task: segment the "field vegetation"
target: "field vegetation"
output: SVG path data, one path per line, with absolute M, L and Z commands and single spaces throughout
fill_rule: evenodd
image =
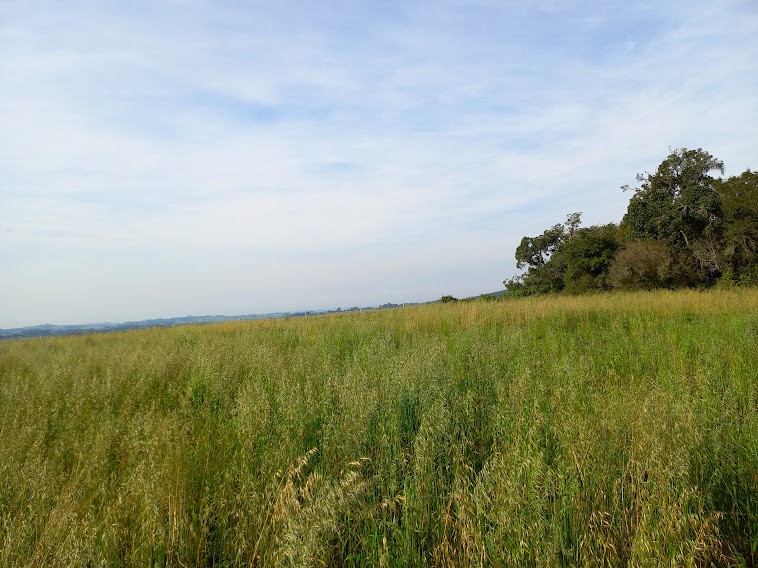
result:
M 620 293 L 583 296 L 538 296 L 492 302 L 462 302 L 308 318 L 231 323 L 0 343 L 0 566 L 754 566 L 758 558 L 758 289 Z

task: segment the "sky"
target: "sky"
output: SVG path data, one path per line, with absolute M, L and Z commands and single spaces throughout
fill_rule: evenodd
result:
M 47 323 L 66 324 L 191 315 L 260 313 L 426 301 L 450 294 L 461 298 L 501 289 L 503 280 L 517 274 L 513 252 L 523 236 L 538 234 L 577 210 L 586 225 L 620 221 L 631 195 L 620 190 L 639 172 L 653 171 L 673 148 L 702 148 L 725 162 L 727 176 L 758 168 L 758 4 L 754 1 L 527 1 L 494 0 L 265 2 L 228 0 L 0 0 L 0 328 Z

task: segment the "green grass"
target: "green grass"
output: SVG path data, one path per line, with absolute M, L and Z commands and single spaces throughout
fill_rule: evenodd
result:
M 757 289 L 698 292 L 664 292 L 459 303 L 300 319 L 263 321 L 0 343 L 0 565 L 11 566 L 705 566 L 758 565 L 758 293 Z

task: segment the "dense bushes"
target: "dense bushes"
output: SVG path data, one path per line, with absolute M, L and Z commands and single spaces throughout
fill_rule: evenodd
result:
M 610 268 L 608 280 L 614 288 L 639 289 L 668 287 L 671 283 L 672 265 L 673 260 L 667 245 L 663 242 L 651 240 L 642 240 L 632 242 L 618 252 Z

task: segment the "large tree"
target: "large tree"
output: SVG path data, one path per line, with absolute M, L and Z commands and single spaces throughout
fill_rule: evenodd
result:
M 716 180 L 710 175 L 713 171 L 724 172 L 724 163 L 702 149 L 693 150 L 683 149 L 674 149 L 653 173 L 637 174 L 639 187 L 633 188 L 634 194 L 630 200 L 626 214 L 622 221 L 631 240 L 650 240 L 664 242 L 671 252 L 676 272 L 681 275 L 681 282 L 692 284 L 702 284 L 715 279 L 720 273 L 719 267 L 703 260 L 703 247 L 717 230 L 721 215 L 719 200 L 715 187 Z
M 683 148 L 672 151 L 653 174 L 648 173 L 636 175 L 640 186 L 635 189 L 622 222 L 628 225 L 632 239 L 643 239 L 664 240 L 678 248 L 691 246 L 692 240 L 700 236 L 707 226 L 718 218 L 718 199 L 710 173 L 714 171 L 724 172 L 724 163 L 702 149 L 692 150 Z
M 565 266 L 564 281 L 564 290 L 572 293 L 611 288 L 607 278 L 609 269 L 619 245 L 619 230 L 616 224 L 612 223 L 606 225 L 594 226 L 578 229 L 572 239 L 565 242 L 558 253 Z
M 580 223 L 581 213 L 577 212 L 568 215 L 564 223 L 554 225 L 535 237 L 524 237 L 515 252 L 518 269 L 528 268 L 527 272 L 520 280 L 519 285 L 533 292 L 545 292 L 562 290 L 564 285 L 565 265 L 559 252 L 562 246 L 573 238 Z M 506 281 L 505 285 L 513 287 L 516 281 Z
M 715 186 L 722 217 L 718 228 L 702 245 L 702 256 L 718 264 L 721 271 L 730 273 L 732 279 L 758 282 L 758 173 L 748 169 L 739 176 L 733 176 L 725 180 L 717 180 Z
M 618 247 L 618 226 L 614 224 L 580 228 L 581 214 L 577 212 L 568 215 L 564 223 L 554 225 L 536 237 L 524 237 L 516 251 L 517 267 L 529 269 L 518 281 L 513 280 L 505 283 L 507 287 L 520 289 L 532 293 L 536 293 L 565 290 L 571 292 L 578 292 L 609 287 L 606 277 L 615 252 Z
M 581 212 L 575 212 L 567 216 L 565 223 L 555 225 L 547 229 L 540 235 L 533 237 L 523 237 L 520 244 L 517 248 L 515 254 L 518 269 L 528 268 L 537 269 L 545 265 L 563 242 L 571 239 L 581 222 Z

